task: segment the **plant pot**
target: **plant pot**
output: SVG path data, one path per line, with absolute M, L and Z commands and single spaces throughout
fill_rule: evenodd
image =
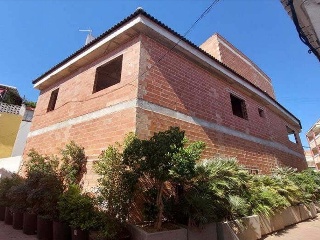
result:
M 5 224 L 12 225 L 13 220 L 13 216 L 12 212 L 9 207 L 6 207 L 5 210 L 5 218 L 4 220 Z
M 25 212 L 23 216 L 23 233 L 27 234 L 28 235 L 35 235 L 37 230 L 37 215 L 35 214 L 27 213 Z
M 14 229 L 16 229 L 21 230 L 23 227 L 23 212 L 19 211 L 14 211 L 13 214 L 13 224 L 12 224 Z
M 174 230 L 163 231 L 155 232 L 150 233 L 145 231 L 137 226 L 129 224 L 128 227 L 129 232 L 130 230 L 131 235 L 131 239 L 136 240 L 155 240 L 166 239 L 183 240 L 187 240 L 187 229 L 183 228 L 179 228 Z
M 71 228 L 72 240 L 88 240 L 89 238 L 89 233 L 88 231 L 74 228 Z
M 53 224 L 52 220 L 43 218 L 44 217 L 38 216 L 37 219 L 37 238 L 40 240 L 52 240 L 53 238 Z
M 217 224 L 215 223 L 211 223 L 209 224 L 205 224 L 204 226 L 200 227 L 187 227 L 188 235 L 188 240 L 208 240 L 208 239 L 212 240 L 216 240 L 218 239 L 217 232 Z
M 0 206 L 0 221 L 4 221 L 5 217 L 5 207 L 4 206 Z
M 54 221 L 53 224 L 53 240 L 70 240 L 71 238 L 71 230 L 69 226 L 65 223 L 61 222 L 58 222 Z

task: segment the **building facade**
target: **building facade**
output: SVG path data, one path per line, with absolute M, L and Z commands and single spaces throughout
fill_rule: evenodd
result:
M 140 9 L 106 32 L 33 81 L 34 87 L 40 90 L 40 94 L 35 112 L 24 155 L 24 161 L 28 161 L 26 155 L 32 147 L 44 154 L 57 154 L 64 145 L 72 140 L 84 147 L 88 158 L 85 187 L 95 186 L 95 176 L 92 170 L 92 164 L 109 144 L 122 141 L 128 132 L 134 132 L 141 138 L 151 137 L 154 132 L 166 130 L 171 126 L 179 126 L 191 140 L 203 140 L 207 145 L 203 158 L 219 155 L 236 157 L 240 163 L 260 173 L 269 173 L 275 166 L 291 166 L 301 170 L 307 167 L 299 135 L 301 128 L 300 121 L 276 101 L 271 81 L 253 62 L 219 35 L 215 35 L 199 47 L 184 38 L 145 12 Z M 215 52 L 221 57 L 216 57 Z
M 307 133 L 306 135 L 310 148 L 311 155 L 313 159 L 315 166 L 315 167 L 319 172 L 320 168 L 320 127 L 320 120 L 318 120 L 310 129 Z

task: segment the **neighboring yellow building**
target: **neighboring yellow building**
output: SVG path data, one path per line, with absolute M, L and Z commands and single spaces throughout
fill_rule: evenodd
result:
M 18 114 L 6 113 L 0 112 L 0 158 L 10 157 L 11 156 L 14 145 L 20 125 L 22 120 L 22 116 Z

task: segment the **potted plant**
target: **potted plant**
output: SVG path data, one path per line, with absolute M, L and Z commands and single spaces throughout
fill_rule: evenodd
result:
M 22 229 L 23 227 L 23 214 L 26 210 L 28 206 L 26 199 L 27 199 L 28 190 L 26 187 L 25 181 L 24 179 L 21 183 L 16 186 L 11 187 L 7 194 L 7 196 L 11 203 L 11 208 L 13 215 L 13 224 L 12 224 L 14 229 Z
M 38 239 L 51 239 L 53 238 L 52 234 L 53 230 L 53 219 L 56 219 L 58 214 L 57 205 L 58 200 L 63 191 L 63 187 L 62 182 L 57 175 L 50 173 L 52 174 L 47 174 L 41 177 L 38 184 L 37 188 L 32 190 L 28 197 L 28 201 L 32 203 L 33 205 L 32 211 L 37 214 L 37 235 Z
M 0 212 L 0 219 L 4 220 L 6 224 L 7 224 L 11 225 L 13 220 L 13 216 L 11 207 L 12 203 L 8 197 L 7 195 L 11 187 L 17 186 L 18 185 L 22 182 L 22 178 L 19 176 L 15 174 L 14 174 L 10 177 L 8 177 L 1 179 L 0 184 L 0 207 L 1 205 Z M 5 211 L 4 213 L 3 215 L 3 211 Z
M 55 157 L 44 156 L 32 149 L 28 155 L 30 159 L 29 160 L 26 165 L 26 186 L 28 190 L 27 202 L 30 206 L 24 214 L 23 233 L 31 235 L 37 233 L 37 214 L 44 215 L 50 214 L 54 211 L 52 205 L 56 204 L 58 196 L 56 196 L 60 189 L 61 184 L 59 184 L 59 180 L 56 174 L 58 165 L 58 159 Z M 41 222 L 46 222 L 45 226 L 46 225 L 52 228 L 52 222 L 48 221 L 40 221 L 40 226 L 42 226 Z M 47 231 L 52 234 L 52 229 Z M 38 229 L 40 236 L 42 232 L 40 227 L 40 233 Z
M 59 175 L 61 178 L 65 189 L 68 189 L 70 185 L 80 185 L 81 180 L 83 175 L 86 171 L 86 162 L 87 158 L 85 154 L 84 148 L 78 145 L 73 141 L 69 142 L 60 152 L 62 156 L 61 161 L 59 168 Z M 53 220 L 53 240 L 67 240 L 71 238 L 71 233 L 69 225 L 60 218 L 59 211 Z
M 58 205 L 59 214 L 62 221 L 67 222 L 71 226 L 72 240 L 87 240 L 89 235 L 89 230 L 94 227 L 97 223 L 97 219 L 95 213 L 93 199 L 90 195 L 85 193 L 81 193 L 80 187 L 76 185 L 70 185 L 68 190 L 62 194 L 59 200 Z

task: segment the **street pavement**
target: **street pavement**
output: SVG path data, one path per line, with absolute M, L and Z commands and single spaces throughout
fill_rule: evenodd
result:
M 320 214 L 318 214 L 318 217 L 289 227 L 281 231 L 271 234 L 261 239 L 266 240 L 320 240 Z M 13 229 L 11 225 L 7 225 L 2 221 L 0 221 L 0 240 L 35 240 L 37 239 L 35 235 L 29 236 L 31 235 L 26 235 L 22 233 L 22 230 L 17 230 Z
M 15 240 L 35 240 L 37 239 L 35 235 L 26 235 L 22 233 L 22 230 L 16 230 L 12 228 L 12 225 L 8 225 L 4 224 L 4 221 L 0 221 L 0 240 L 10 240 L 14 239 Z
M 276 233 L 274 233 L 262 239 L 267 240 L 320 240 L 320 214 L 318 214 L 317 218 L 308 220 L 289 227 L 283 230 Z

